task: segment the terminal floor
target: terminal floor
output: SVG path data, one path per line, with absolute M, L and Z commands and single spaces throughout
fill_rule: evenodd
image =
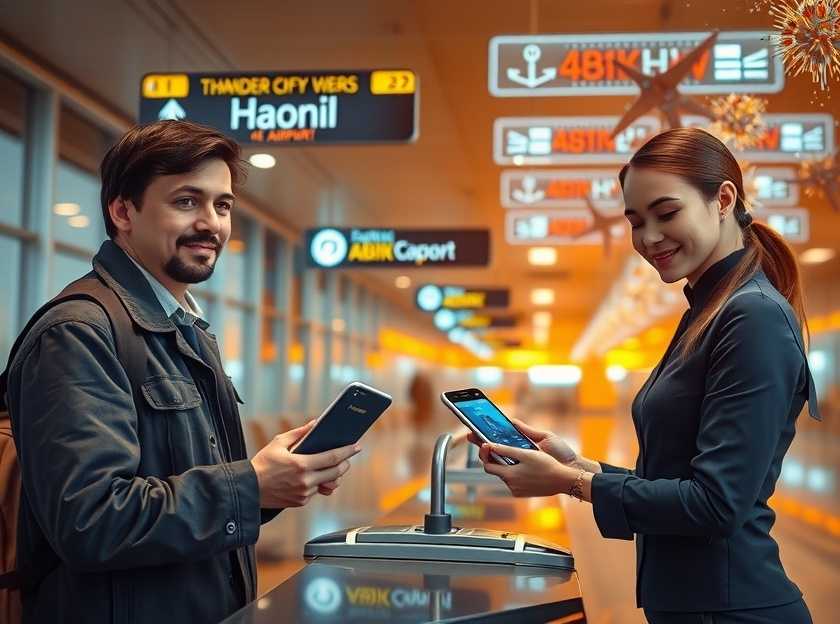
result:
M 408 499 L 427 494 L 430 456 L 436 433 L 419 434 L 413 431 L 375 428 L 365 438 L 365 448 L 353 461 L 354 465 L 332 497 L 317 496 L 306 508 L 287 510 L 262 529 L 258 547 L 260 595 L 300 570 L 302 546 L 311 537 L 346 527 L 370 525 Z M 772 503 L 779 516 L 774 531 L 787 572 L 802 590 L 816 623 L 836 621 L 832 609 L 840 583 L 840 498 L 837 494 L 836 476 L 840 465 L 840 439 L 809 431 L 798 435 L 786 461 L 784 476 Z M 641 611 L 635 608 L 634 593 L 635 557 L 632 542 L 602 539 L 594 523 L 590 506 L 559 496 L 557 503 L 563 514 L 550 516 L 549 522 L 562 524 L 561 531 L 575 555 L 588 621 L 597 624 L 633 624 L 645 622 Z M 541 414 L 528 420 L 564 435 L 590 456 L 620 465 L 632 465 L 637 450 L 629 418 L 623 416 L 557 417 Z M 464 466 L 464 450 L 455 450 L 450 465 Z

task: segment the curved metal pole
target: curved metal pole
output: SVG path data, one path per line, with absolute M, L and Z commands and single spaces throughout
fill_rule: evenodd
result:
M 436 515 L 443 515 L 445 507 L 445 475 L 447 455 L 452 436 L 450 433 L 439 435 L 434 450 L 431 471 L 431 514 Z

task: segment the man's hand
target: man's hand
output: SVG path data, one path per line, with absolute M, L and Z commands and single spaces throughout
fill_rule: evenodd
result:
M 251 462 L 257 475 L 260 497 L 260 505 L 264 508 L 283 508 L 304 506 L 316 492 L 329 496 L 338 486 L 338 480 L 350 467 L 349 459 L 361 450 L 359 445 L 351 445 L 312 455 L 294 454 L 288 450 L 311 430 L 315 423 L 314 420 L 302 426 L 278 435 L 255 455 Z

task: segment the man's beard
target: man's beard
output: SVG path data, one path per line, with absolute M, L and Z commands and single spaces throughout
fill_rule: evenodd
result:
M 184 263 L 177 255 L 171 257 L 164 266 L 164 270 L 168 277 L 179 283 L 186 283 L 190 284 L 199 283 L 205 281 L 211 277 L 214 271 L 216 263 L 219 257 L 220 247 L 217 247 L 214 253 L 214 257 L 212 263 L 196 265 Z

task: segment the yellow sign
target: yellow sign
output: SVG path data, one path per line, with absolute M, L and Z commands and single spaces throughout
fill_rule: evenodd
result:
M 144 77 L 142 84 L 142 95 L 146 98 L 181 98 L 189 96 L 189 78 L 187 74 L 152 74 Z
M 375 95 L 411 94 L 415 92 L 416 86 L 416 81 L 415 74 L 411 71 L 406 70 L 392 71 L 379 70 L 372 72 L 370 85 L 371 93 Z

